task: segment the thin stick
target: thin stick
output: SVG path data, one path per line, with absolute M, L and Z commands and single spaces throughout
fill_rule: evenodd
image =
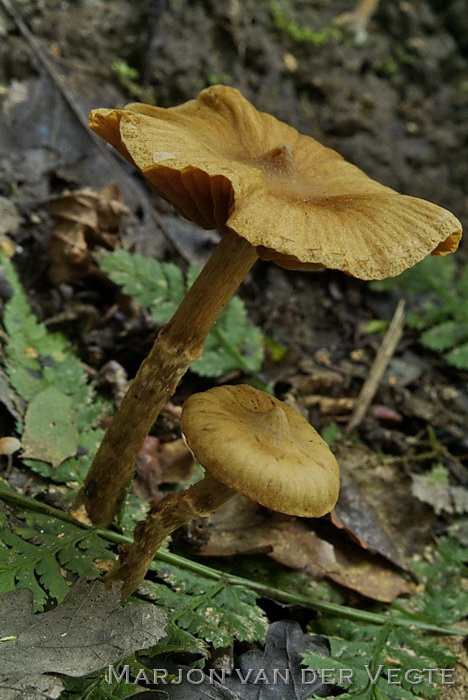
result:
M 202 354 L 206 337 L 226 305 L 238 288 L 257 258 L 256 248 L 227 230 L 211 257 L 172 318 L 159 334 L 149 354 L 141 366 L 111 423 L 100 446 L 74 507 L 84 505 L 93 524 L 108 526 L 114 517 L 119 505 L 123 499 L 134 471 L 136 459 L 144 440 L 161 410 L 173 394 L 180 380 L 190 365 Z
M 393 318 L 380 346 L 368 376 L 365 381 L 361 389 L 357 402 L 356 407 L 345 429 L 345 436 L 349 435 L 353 429 L 357 427 L 364 417 L 374 397 L 380 382 L 384 374 L 400 340 L 403 330 L 405 316 L 404 311 L 405 301 L 401 299 L 396 308 Z

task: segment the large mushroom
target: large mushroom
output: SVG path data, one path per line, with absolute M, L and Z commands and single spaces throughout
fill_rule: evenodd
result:
M 108 526 L 131 478 L 137 454 L 156 417 L 190 364 L 202 354 L 205 338 L 221 312 L 259 256 L 286 268 L 325 267 L 341 270 L 360 279 L 380 279 L 397 275 L 429 254 L 444 255 L 456 249 L 462 233 L 459 221 L 449 212 L 424 200 L 402 195 L 374 181 L 335 152 L 267 114 L 258 111 L 234 88 L 215 86 L 202 91 L 197 99 L 169 110 L 135 103 L 122 110 L 98 109 L 90 113 L 91 128 L 110 143 L 147 178 L 153 189 L 187 218 L 207 229 L 218 228 L 223 237 L 176 313 L 159 334 L 104 437 L 76 504 L 83 503 L 93 523 Z
M 136 528 L 134 543 L 120 552 L 120 564 L 106 576 L 106 584 L 118 579 L 123 582 L 121 594 L 123 598 L 131 594 L 143 579 L 156 553 L 164 539 L 177 528 L 195 518 L 207 517 L 238 492 L 275 511 L 305 517 L 319 517 L 331 511 L 337 501 L 339 490 L 339 471 L 337 463 L 327 444 L 307 421 L 289 405 L 248 385 L 218 387 L 192 396 L 185 402 L 182 413 L 182 429 L 189 446 L 206 471 L 205 477 L 185 491 L 169 497 Z

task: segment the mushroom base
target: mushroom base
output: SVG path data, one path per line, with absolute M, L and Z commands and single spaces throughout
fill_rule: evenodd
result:
M 222 505 L 233 496 L 236 492 L 208 474 L 203 479 L 180 494 L 168 496 L 157 510 L 149 514 L 146 519 L 138 524 L 135 531 L 133 544 L 120 547 L 119 562 L 104 578 L 104 583 L 110 587 L 114 581 L 122 581 L 121 596 L 122 601 L 131 595 L 144 578 L 157 551 L 166 537 L 183 525 L 197 518 L 207 517 L 212 514 Z

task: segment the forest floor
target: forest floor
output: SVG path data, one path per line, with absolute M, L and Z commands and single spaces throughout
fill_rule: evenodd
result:
M 98 266 L 100 248 L 125 250 L 186 268 L 205 261 L 218 234 L 204 231 L 178 216 L 168 204 L 151 193 L 138 175 L 92 135 L 87 126 L 87 111 L 97 107 L 119 107 L 131 101 L 144 101 L 166 108 L 194 98 L 202 88 L 219 83 L 238 88 L 254 105 L 334 149 L 378 181 L 402 193 L 426 199 L 454 212 L 466 229 L 468 222 L 468 157 L 466 126 L 468 114 L 468 19 L 464 0 L 382 1 L 364 26 L 353 23 L 354 0 L 225 0 L 116 0 L 112 1 L 0 0 L 0 245 L 16 266 L 34 314 L 51 331 L 63 333 L 75 346 L 81 362 L 95 386 L 115 403 L 148 351 L 160 323 Z M 455 257 L 430 259 L 418 272 L 381 287 L 332 271 L 287 271 L 267 262 L 258 262 L 239 291 L 251 321 L 267 337 L 263 365 L 250 373 L 240 366 L 220 374 L 189 372 L 153 430 L 154 443 L 147 444 L 134 495 L 158 503 L 165 477 L 151 473 L 170 462 L 172 483 L 185 481 L 190 471 L 179 465 L 187 457 L 180 443 L 179 406 L 189 394 L 223 383 L 256 382 L 298 409 L 331 444 L 343 471 L 342 495 L 333 515 L 316 523 L 274 516 L 241 499 L 205 523 L 185 530 L 173 543 L 173 552 L 252 578 L 252 563 L 245 555 L 220 564 L 224 557 L 265 553 L 283 568 L 307 574 L 297 591 L 316 591 L 325 578 L 330 601 L 362 609 L 415 593 L 419 582 L 411 558 L 424 559 L 427 546 L 448 536 L 461 548 L 468 546 L 467 503 L 468 324 L 467 245 L 463 241 Z M 67 508 L 75 484 L 25 466 L 18 452 L 5 477 L 24 498 L 33 496 L 50 507 Z M 113 182 L 114 217 L 109 227 L 89 235 L 84 209 L 75 220 L 76 194 L 85 189 L 98 193 Z M 8 387 L 8 368 L 1 378 L 0 436 L 14 435 L 20 417 Z M 286 617 L 307 624 L 313 618 L 298 607 L 288 611 L 264 598 L 263 606 L 270 622 Z M 462 698 L 468 683 L 461 644 L 456 687 L 444 687 L 441 697 Z M 389 333 L 397 341 L 383 364 L 375 359 Z M 7 305 L 11 286 L 0 277 L 0 296 Z M 369 374 L 377 380 L 370 396 L 361 390 Z M 83 228 L 71 246 L 70 220 Z M 178 458 L 162 454 L 175 442 Z M 404 299 L 406 319 L 399 314 Z

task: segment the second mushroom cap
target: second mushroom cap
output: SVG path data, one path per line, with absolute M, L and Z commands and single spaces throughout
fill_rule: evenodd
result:
M 339 490 L 339 467 L 327 444 L 307 421 L 291 407 L 266 393 L 245 385 L 219 387 L 192 396 L 185 402 L 182 415 L 182 430 L 190 447 L 199 461 L 211 475 L 231 488 L 267 507 L 278 512 L 305 517 L 319 517 L 329 512 L 337 501 Z

